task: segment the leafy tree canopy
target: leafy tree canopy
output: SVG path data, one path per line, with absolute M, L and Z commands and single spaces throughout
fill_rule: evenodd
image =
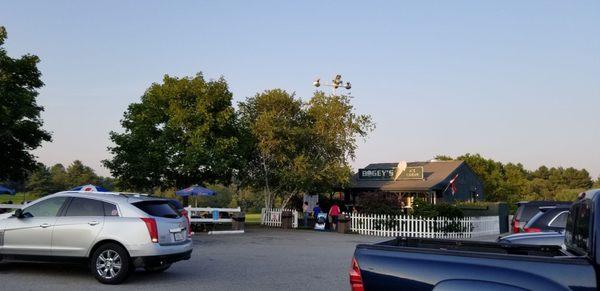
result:
M 228 184 L 231 180 L 233 169 L 238 168 L 238 135 L 236 127 L 235 113 L 231 103 L 232 95 L 225 80 L 221 78 L 217 80 L 206 81 L 201 73 L 193 77 L 178 78 L 165 75 L 162 84 L 153 84 L 141 98 L 141 102 L 131 104 L 125 114 L 121 124 L 124 129 L 123 133 L 111 132 L 110 137 L 115 146 L 108 148 L 114 157 L 102 162 L 119 181 L 121 189 L 148 190 L 157 187 L 173 187 L 182 188 L 193 184 L 218 183 Z
M 354 158 L 357 137 L 365 137 L 373 128 L 370 116 L 356 114 L 348 96 L 330 96 L 318 91 L 306 104 L 294 95 L 280 89 L 272 89 L 256 95 L 239 104 L 240 122 L 246 146 L 244 155 L 247 159 L 247 166 L 242 169 L 239 176 L 242 183 L 265 190 L 265 207 L 272 207 L 277 196 L 284 196 L 283 207 L 296 194 L 326 192 L 349 183 L 350 171 L 349 160 Z
M 0 161 L 0 180 L 23 180 L 29 171 L 36 169 L 35 157 L 29 152 L 39 147 L 43 141 L 51 141 L 50 133 L 42 129 L 43 122 L 40 117 L 43 107 L 39 106 L 36 101 L 38 94 L 37 89 L 42 88 L 41 74 L 37 67 L 39 60 L 37 56 L 28 54 L 15 59 L 8 56 L 6 50 L 2 46 L 6 40 L 7 34 L 5 28 L 0 26 Z

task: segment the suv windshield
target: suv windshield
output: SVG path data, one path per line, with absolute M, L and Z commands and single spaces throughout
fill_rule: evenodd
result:
M 147 201 L 143 201 L 134 203 L 132 204 L 149 215 L 158 217 L 171 218 L 177 218 L 180 216 L 177 210 L 173 208 L 173 206 L 166 200 L 151 200 Z

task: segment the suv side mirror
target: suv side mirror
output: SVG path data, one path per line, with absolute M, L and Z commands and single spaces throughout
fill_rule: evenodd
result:
M 14 212 L 13 217 L 20 218 L 24 217 L 23 216 L 23 214 L 22 209 L 16 209 L 15 214 Z

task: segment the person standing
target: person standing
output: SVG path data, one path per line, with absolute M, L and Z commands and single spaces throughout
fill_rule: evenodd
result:
M 319 204 L 318 201 L 313 209 L 313 214 L 315 219 L 319 218 L 318 217 L 318 215 L 321 211 L 320 206 L 319 208 Z
M 307 227 L 308 227 L 308 223 L 309 207 L 308 202 L 304 202 L 303 207 L 303 212 L 304 226 Z
M 334 202 L 329 211 L 329 215 L 331 218 L 332 227 L 333 231 L 336 231 L 337 229 L 338 218 L 340 213 L 340 209 L 338 205 Z

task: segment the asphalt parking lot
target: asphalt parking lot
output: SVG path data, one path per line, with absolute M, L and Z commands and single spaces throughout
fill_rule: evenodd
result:
M 251 228 L 244 234 L 226 234 L 215 235 L 199 234 L 194 236 L 194 251 L 191 259 L 174 264 L 169 270 L 161 274 L 149 274 L 139 270 L 122 285 L 108 286 L 98 283 L 86 268 L 80 265 L 67 265 L 51 263 L 5 262 L 0 263 L 0 290 L 179 290 L 348 290 L 349 286 L 347 276 L 350 260 L 356 244 L 376 242 L 387 239 L 357 235 L 343 235 L 332 233 L 303 230 L 290 230 Z

